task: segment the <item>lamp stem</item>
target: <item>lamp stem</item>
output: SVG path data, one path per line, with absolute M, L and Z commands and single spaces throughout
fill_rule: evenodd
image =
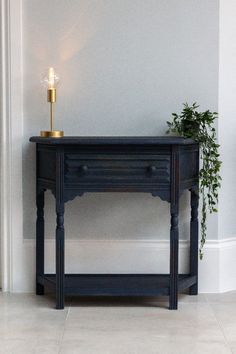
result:
M 50 126 L 52 132 L 54 129 L 54 111 L 53 102 L 50 102 Z
M 41 131 L 40 133 L 41 137 L 48 137 L 59 138 L 64 136 L 64 132 L 62 131 L 55 131 L 54 128 L 54 113 L 55 107 L 54 103 L 56 102 L 56 88 L 54 87 L 50 88 L 48 88 L 47 93 L 47 100 L 50 104 L 50 131 Z

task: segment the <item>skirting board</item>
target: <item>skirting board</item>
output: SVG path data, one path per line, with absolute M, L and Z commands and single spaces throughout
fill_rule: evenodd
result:
M 66 272 L 71 273 L 168 273 L 169 265 L 169 242 L 164 240 L 161 241 L 149 240 L 66 240 Z M 215 240 L 207 241 L 204 252 L 204 259 L 199 262 L 199 292 L 204 293 L 215 293 L 236 290 L 236 247 L 236 238 L 227 239 L 219 241 Z M 22 264 L 16 267 L 19 270 L 12 275 L 12 292 L 33 292 L 35 285 L 35 240 L 23 240 L 24 255 L 21 259 Z M 46 240 L 45 245 L 45 272 L 54 272 L 55 268 L 55 244 L 54 240 Z M 180 273 L 188 272 L 189 256 L 189 245 L 187 241 L 180 241 L 180 259 L 179 263 Z

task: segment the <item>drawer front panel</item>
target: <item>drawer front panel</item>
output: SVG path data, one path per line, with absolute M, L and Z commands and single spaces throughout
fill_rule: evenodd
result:
M 88 183 L 95 183 L 99 182 L 108 183 L 135 182 L 140 183 L 157 183 L 170 184 L 170 157 L 163 155 L 142 156 L 128 155 L 95 155 L 85 156 L 82 154 L 71 154 L 65 154 L 65 183 L 79 184 Z

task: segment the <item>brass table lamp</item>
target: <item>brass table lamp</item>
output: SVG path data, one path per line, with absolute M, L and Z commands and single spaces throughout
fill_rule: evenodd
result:
M 59 82 L 59 76 L 55 73 L 54 68 L 50 67 L 48 70 L 47 76 L 45 76 L 42 80 L 42 84 L 47 87 L 47 100 L 50 104 L 50 131 L 41 131 L 40 134 L 41 137 L 50 137 L 59 138 L 64 136 L 64 132 L 62 131 L 54 130 L 54 105 L 56 101 L 56 87 Z

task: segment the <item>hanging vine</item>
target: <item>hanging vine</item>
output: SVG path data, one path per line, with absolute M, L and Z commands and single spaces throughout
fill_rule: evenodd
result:
M 218 198 L 218 191 L 221 185 L 220 167 L 222 162 L 219 159 L 220 156 L 219 151 L 219 145 L 217 142 L 216 131 L 214 125 L 215 121 L 218 117 L 217 112 L 210 112 L 209 110 L 202 112 L 198 111 L 199 106 L 195 103 L 190 107 L 186 102 L 182 111 L 180 114 L 172 113 L 173 120 L 167 122 L 168 128 L 167 134 L 168 133 L 174 132 L 186 138 L 191 138 L 198 142 L 200 147 L 200 158 L 202 162 L 200 171 L 199 172 L 199 190 L 202 197 L 201 233 L 200 248 L 200 259 L 203 259 L 203 248 L 206 240 L 207 222 L 207 210 L 211 213 L 217 212 Z

